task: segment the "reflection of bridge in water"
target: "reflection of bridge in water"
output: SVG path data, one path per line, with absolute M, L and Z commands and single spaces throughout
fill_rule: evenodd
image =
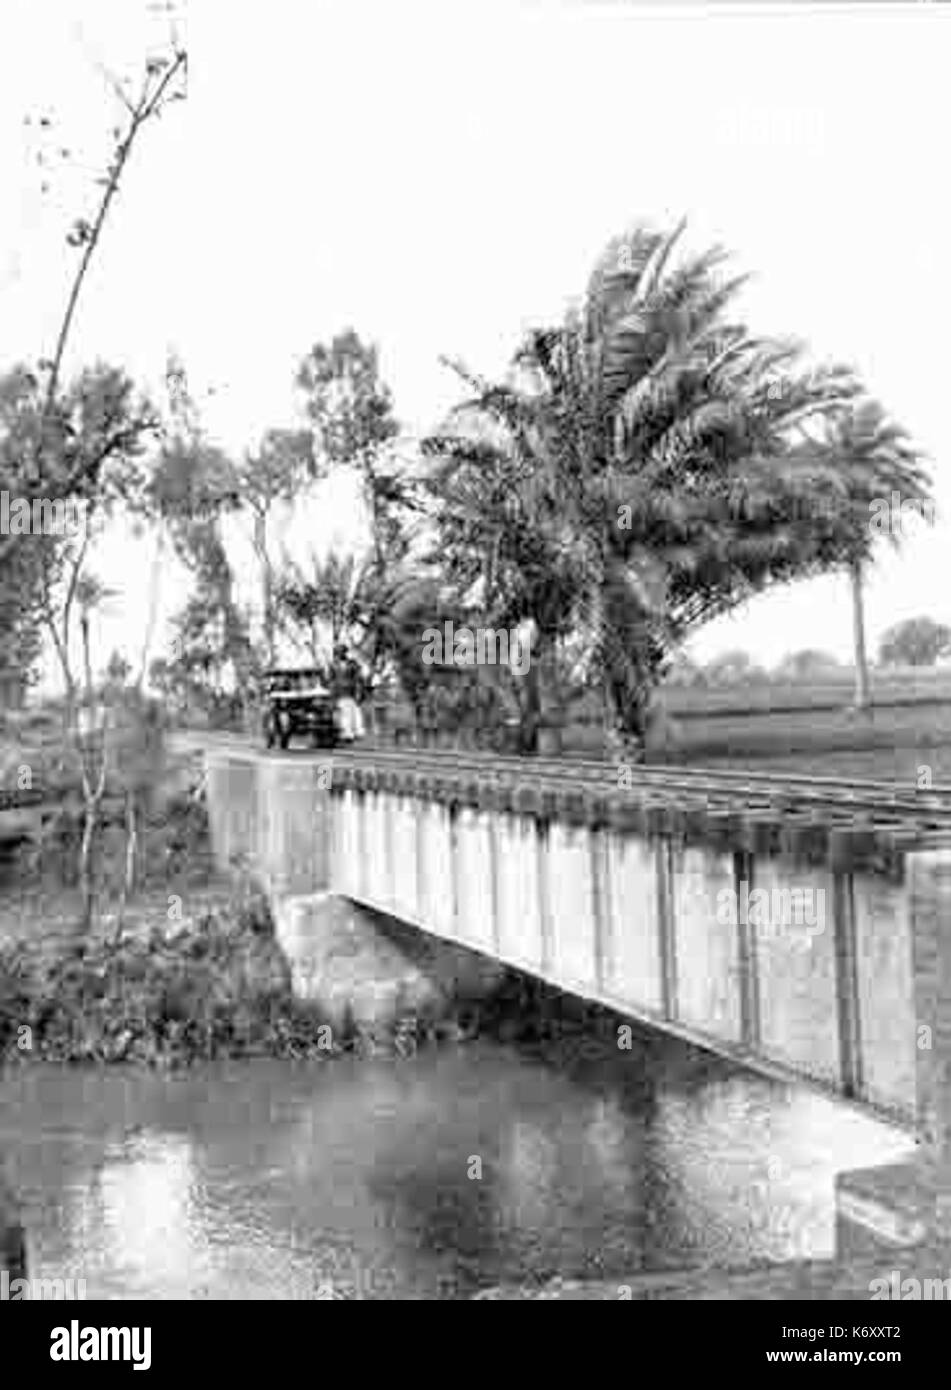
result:
M 0 788 L 0 812 L 18 810 L 51 804 L 50 793 L 40 788 L 34 788 L 18 790 Z
M 921 1146 L 915 1163 L 839 1176 L 838 1205 L 851 1246 L 918 1243 L 942 1234 L 951 1136 L 951 788 L 904 794 L 885 784 L 663 768 L 635 768 L 630 788 L 618 788 L 617 766 L 425 752 L 360 751 L 333 755 L 330 790 L 323 760 L 222 751 L 208 754 L 210 813 L 219 858 L 249 858 L 279 904 L 305 898 L 307 911 L 276 914 L 299 925 L 283 942 L 293 957 L 345 903 L 383 913 L 761 1071 L 819 1087 L 913 1126 Z M 797 921 L 795 905 L 804 893 L 811 905 Z
M 39 833 L 46 817 L 60 809 L 61 803 L 48 789 L 40 788 L 20 789 L 0 788 L 0 842 L 26 838 Z

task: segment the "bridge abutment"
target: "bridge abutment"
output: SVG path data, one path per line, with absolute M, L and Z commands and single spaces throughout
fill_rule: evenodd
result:
M 315 1008 L 337 1036 L 385 1037 L 404 1024 L 416 1034 L 439 1031 L 488 1002 L 506 976 L 505 968 L 487 958 L 419 933 L 397 920 L 361 906 L 335 893 L 289 895 L 274 906 L 276 938 L 290 964 L 295 995 Z
M 916 1153 L 905 1162 L 841 1173 L 837 1183 L 838 1239 L 843 1252 L 856 1253 L 909 1250 L 928 1241 L 951 1242 L 951 849 L 910 852 L 906 860 L 906 891 L 912 930 L 911 981 L 913 999 L 915 1118 Z
M 422 1029 L 453 1024 L 460 1012 L 476 1009 L 491 997 L 506 974 L 504 967 L 489 958 L 414 931 L 397 918 L 336 891 L 340 880 L 331 871 L 342 850 L 334 823 L 330 765 L 265 758 L 250 759 L 212 753 L 207 758 L 209 813 L 216 866 L 223 872 L 240 869 L 250 872 L 266 891 L 271 904 L 277 940 L 290 965 L 294 994 L 314 1008 L 336 1035 L 384 1036 L 402 1021 Z M 362 844 L 359 853 L 373 855 L 375 872 L 385 871 L 404 907 L 417 884 L 415 822 L 405 807 L 403 824 L 380 823 L 381 838 L 374 844 Z
M 212 844 L 216 866 L 223 872 L 246 865 L 255 875 L 275 902 L 290 894 L 304 894 L 325 889 L 329 886 L 331 815 L 329 784 L 332 773 L 328 764 L 272 758 L 245 758 L 214 752 L 206 755 L 207 793 Z

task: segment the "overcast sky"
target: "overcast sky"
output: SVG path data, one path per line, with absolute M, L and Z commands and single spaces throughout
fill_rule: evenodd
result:
M 188 101 L 172 107 L 141 143 L 80 311 L 72 357 L 119 360 L 155 390 L 170 346 L 183 356 L 213 432 L 236 451 L 254 443 L 264 428 L 294 421 L 293 372 L 302 353 L 348 324 L 378 344 L 400 417 L 411 434 L 432 428 L 455 393 L 439 354 L 457 355 L 487 374 L 502 370 L 524 325 L 556 317 L 579 291 L 606 238 L 637 220 L 666 224 L 686 213 L 691 246 L 721 240 L 755 277 L 743 307 L 755 330 L 804 336 L 816 358 L 850 361 L 932 458 L 940 513 L 934 532 L 916 535 L 898 560 L 883 553 L 867 594 L 870 641 L 895 620 L 924 611 L 951 623 L 949 492 L 943 466 L 951 445 L 944 326 L 951 321 L 946 249 L 951 242 L 948 172 L 950 13 L 936 5 L 651 7 L 589 0 L 447 3 L 274 0 L 263 6 L 191 0 L 186 23 L 192 65 Z M 0 78 L 0 365 L 50 349 L 71 263 L 63 235 L 92 189 L 75 156 L 97 164 L 117 111 L 98 64 L 133 73 L 150 28 L 139 0 L 6 0 Z M 833 577 L 760 599 L 732 619 L 711 625 L 694 646 L 700 656 L 743 645 L 768 664 L 794 648 L 820 645 L 848 658 L 851 645 L 848 587 Z M 147 567 L 142 549 L 117 536 L 99 569 L 131 590 L 127 605 L 113 609 L 102 641 L 111 646 L 140 630 Z M 319 538 L 352 533 L 347 496 L 338 488 L 315 523 Z M 36 118 L 45 111 L 56 123 L 38 139 Z

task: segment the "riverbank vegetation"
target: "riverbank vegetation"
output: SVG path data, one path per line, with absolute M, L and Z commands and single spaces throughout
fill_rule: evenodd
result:
M 120 1062 L 173 1066 L 196 1060 L 263 1055 L 290 1057 L 318 1055 L 321 1041 L 318 1021 L 293 1004 L 287 967 L 260 908 L 221 901 L 185 923 L 162 924 L 161 915 L 118 942 L 102 934 L 79 942 L 51 944 L 41 936 L 0 946 L 0 1058 L 9 1065 L 34 1059 L 63 1062 Z

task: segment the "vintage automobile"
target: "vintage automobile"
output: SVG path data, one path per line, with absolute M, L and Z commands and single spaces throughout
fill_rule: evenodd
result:
M 322 673 L 315 669 L 283 669 L 273 668 L 265 672 L 262 681 L 263 708 L 262 721 L 266 746 L 271 749 L 276 743 L 283 749 L 287 748 L 293 736 L 308 737 L 314 747 L 333 748 L 341 740 L 336 701 L 323 680 Z

